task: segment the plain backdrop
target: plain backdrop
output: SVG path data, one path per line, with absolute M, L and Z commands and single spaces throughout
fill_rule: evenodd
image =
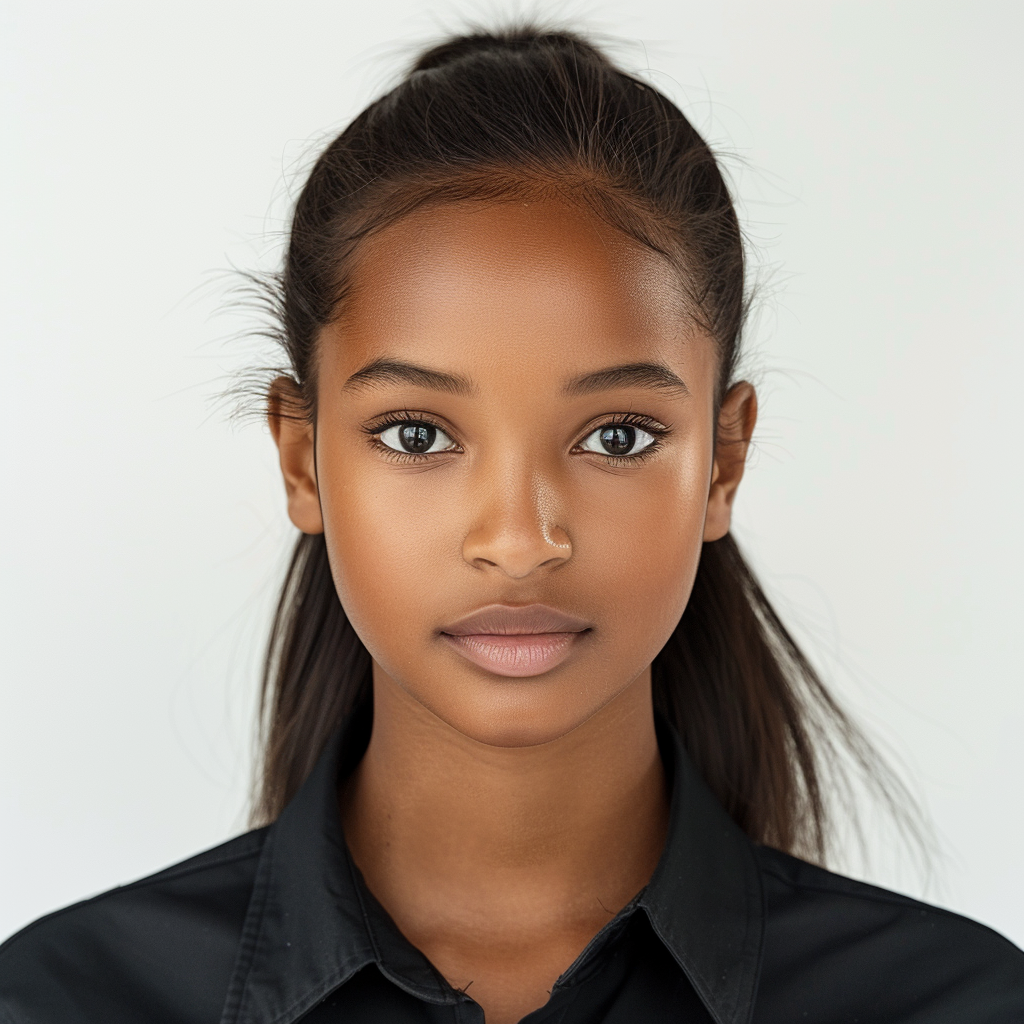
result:
M 290 203 L 317 148 L 402 71 L 418 47 L 471 18 L 491 23 L 519 9 L 490 4 L 289 0 L 6 2 L 1 12 L 4 82 L 0 596 L 0 936 L 47 911 L 156 870 L 245 829 L 259 657 L 291 538 L 271 441 L 261 424 L 234 425 L 220 395 L 242 368 L 268 356 L 245 334 L 252 317 L 231 305 L 231 268 L 271 268 L 278 262 Z M 761 291 L 746 364 L 763 397 L 756 451 L 738 503 L 736 532 L 786 619 L 844 700 L 884 748 L 934 823 L 935 847 L 928 869 L 901 850 L 884 818 L 868 813 L 867 858 L 852 853 L 839 868 L 971 915 L 1023 945 L 1024 630 L 1020 627 L 1024 497 L 1020 468 L 1021 118 L 1020 3 L 619 0 L 558 7 L 562 22 L 619 37 L 618 59 L 672 95 L 721 153 L 735 187 Z

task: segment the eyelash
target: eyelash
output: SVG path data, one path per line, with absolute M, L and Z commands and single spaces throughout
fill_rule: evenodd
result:
M 370 436 L 370 444 L 386 457 L 401 463 L 421 463 L 445 452 L 419 454 L 399 451 L 382 442 L 379 435 L 391 427 L 417 423 L 428 424 L 440 430 L 445 428 L 429 415 L 404 410 L 400 413 L 390 414 L 385 420 L 362 427 L 363 431 Z M 611 466 L 635 465 L 652 456 L 661 449 L 664 437 L 671 431 L 645 415 L 633 413 L 616 414 L 608 421 L 588 432 L 587 438 L 597 430 L 622 425 L 639 427 L 651 435 L 654 441 L 636 454 L 617 456 L 595 452 L 591 454 L 601 454 Z

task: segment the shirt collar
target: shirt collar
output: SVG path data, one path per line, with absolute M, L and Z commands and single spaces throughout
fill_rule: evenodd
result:
M 452 1003 L 468 998 L 452 990 L 421 953 L 400 937 L 394 924 L 363 884 L 345 844 L 336 803 L 336 781 L 361 758 L 369 732 L 366 718 L 353 720 L 332 736 L 313 772 L 267 832 L 221 1024 L 290 1024 L 362 968 L 374 963 L 396 984 L 430 1003 Z M 665 849 L 650 882 L 634 905 L 644 909 L 654 930 L 688 978 L 717 1024 L 749 1024 L 760 965 L 763 920 L 760 874 L 750 841 L 714 798 L 692 764 L 676 731 L 659 715 L 657 722 L 659 745 L 672 786 L 670 821 Z M 386 962 L 379 952 L 383 946 L 389 951 Z
M 760 870 L 750 841 L 709 790 L 690 759 L 676 730 L 660 714 L 656 720 L 660 748 L 672 789 L 669 829 L 662 857 L 640 900 L 654 929 L 685 973 L 717 1024 L 747 1024 L 752 1014 L 760 967 L 763 932 L 763 903 Z

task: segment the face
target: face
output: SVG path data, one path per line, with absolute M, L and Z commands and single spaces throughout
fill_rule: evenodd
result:
M 531 745 L 557 739 L 587 721 L 630 687 L 649 685 L 651 662 L 671 634 L 687 604 L 703 541 L 724 535 L 755 413 L 749 385 L 732 390 L 722 410 L 732 444 L 714 451 L 715 345 L 680 315 L 678 278 L 667 262 L 588 213 L 554 201 L 504 203 L 466 202 L 422 209 L 367 239 L 360 251 L 344 316 L 320 335 L 316 435 L 308 426 L 272 415 L 294 523 L 306 532 L 324 532 L 337 590 L 346 613 L 373 659 L 374 687 L 391 686 L 468 738 L 499 746 Z M 558 614 L 519 615 L 529 605 L 542 605 Z M 498 614 L 459 622 L 488 607 Z

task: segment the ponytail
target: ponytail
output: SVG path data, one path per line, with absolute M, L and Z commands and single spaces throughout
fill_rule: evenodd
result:
M 313 768 L 330 735 L 344 719 L 370 708 L 371 666 L 369 654 L 346 617 L 333 583 L 324 536 L 302 534 L 295 546 L 274 617 L 264 665 L 259 715 L 262 762 L 252 817 L 254 824 L 274 820 Z
M 705 543 L 689 602 L 679 624 L 652 665 L 653 702 L 679 733 L 697 769 L 721 804 L 751 839 L 822 863 L 827 857 L 831 832 L 826 781 L 842 783 L 839 763 L 844 751 L 892 810 L 901 803 L 901 784 L 873 754 L 869 743 L 838 704 L 778 616 L 730 533 L 719 540 Z

